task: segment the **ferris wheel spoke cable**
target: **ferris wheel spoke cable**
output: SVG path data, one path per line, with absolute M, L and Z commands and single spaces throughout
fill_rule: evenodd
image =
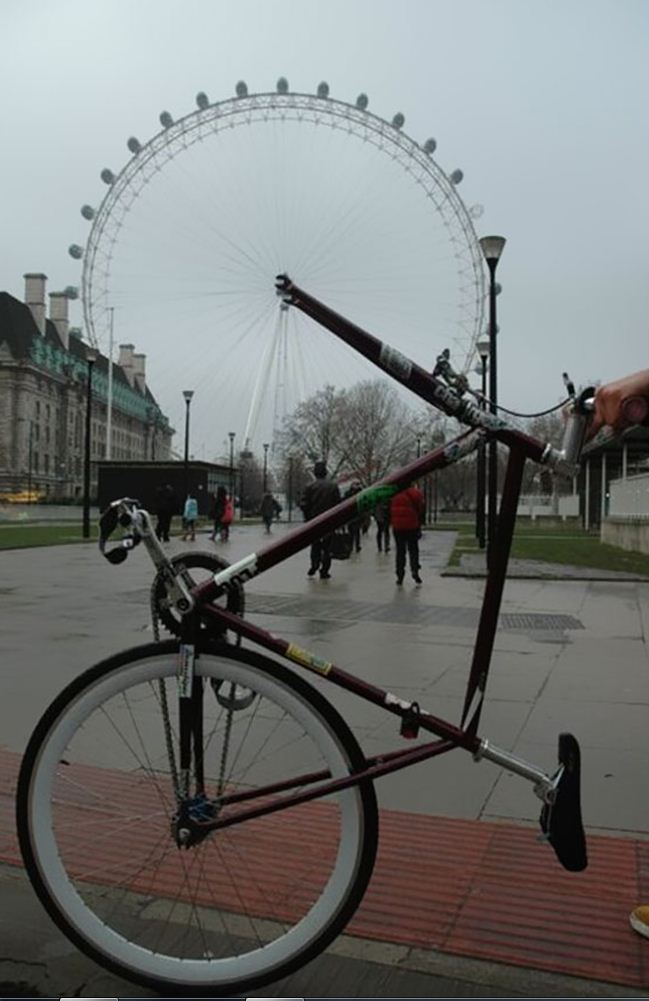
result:
M 347 382 L 354 376 L 377 377 L 373 367 L 309 321 L 290 310 L 284 318 L 284 335 L 272 349 L 272 375 L 257 383 L 251 366 L 240 361 L 253 342 L 256 356 L 266 357 L 278 306 L 270 287 L 277 272 L 286 270 L 317 296 L 418 360 L 417 352 L 434 354 L 447 343 L 469 358 L 482 308 L 482 257 L 465 244 L 475 239 L 469 218 L 448 179 L 411 139 L 380 119 L 337 102 L 290 94 L 253 96 L 238 108 L 236 101 L 222 102 L 236 128 L 225 128 L 216 105 L 212 118 L 188 115 L 186 132 L 175 127 L 154 138 L 161 150 L 150 166 L 129 162 L 121 208 L 116 202 L 114 225 L 93 232 L 92 270 L 84 271 L 84 310 L 88 293 L 97 318 L 122 301 L 126 336 L 147 330 L 154 344 L 163 330 L 191 331 L 201 355 L 200 380 L 210 379 L 206 368 L 216 365 L 223 388 L 240 397 L 242 383 L 251 381 L 258 414 L 272 409 L 274 426 L 288 409 L 294 393 L 303 399 L 324 382 Z M 178 261 L 185 270 L 185 288 L 182 283 Z M 425 294 L 432 298 L 427 312 Z
M 278 360 L 282 321 L 280 311 L 278 313 L 272 340 L 268 342 L 267 358 L 262 358 L 258 370 L 255 386 L 258 392 L 254 396 L 254 406 L 249 409 L 244 436 L 244 441 L 246 444 L 256 431 L 259 415 L 260 401 L 265 394 L 264 390 L 272 381 L 272 374 Z

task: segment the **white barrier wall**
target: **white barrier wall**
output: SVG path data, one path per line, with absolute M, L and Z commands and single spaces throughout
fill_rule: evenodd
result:
M 625 549 L 649 554 L 649 474 L 643 474 L 610 482 L 609 487 L 609 516 L 602 520 L 600 537 L 602 541 Z
M 641 474 L 624 479 L 612 480 L 609 485 L 609 506 L 608 510 L 609 516 L 644 516 L 649 517 L 649 474 Z

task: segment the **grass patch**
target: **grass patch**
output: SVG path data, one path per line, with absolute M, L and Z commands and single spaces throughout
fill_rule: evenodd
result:
M 531 560 L 644 575 L 649 577 L 649 555 L 601 543 L 598 535 L 585 531 L 573 523 L 554 522 L 550 523 L 533 522 L 522 520 L 517 522 L 512 544 L 511 557 L 516 559 Z M 456 531 L 458 535 L 448 566 L 458 566 L 464 554 L 480 552 L 475 537 L 474 522 L 450 523 L 438 523 L 437 530 Z
M 82 527 L 80 522 L 69 522 L 55 525 L 47 524 L 34 525 L 30 524 L 0 523 L 0 549 L 12 549 L 75 543 L 96 540 L 98 536 L 97 525 L 90 524 L 91 538 L 85 541 L 82 537 Z

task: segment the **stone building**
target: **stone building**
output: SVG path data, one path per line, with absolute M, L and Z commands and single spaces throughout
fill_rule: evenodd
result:
M 85 425 L 90 346 L 82 340 L 80 330 L 69 327 L 68 310 L 69 293 L 50 292 L 49 318 L 46 314 L 46 275 L 25 274 L 25 303 L 4 292 L 0 292 L 0 497 L 31 491 L 53 501 L 82 497 L 85 442 Z M 121 345 L 118 363 L 113 364 L 111 458 L 127 460 L 169 460 L 173 432 L 146 383 L 144 354 L 135 354 L 133 345 Z M 91 497 L 96 491 L 96 461 L 107 459 L 108 358 L 99 354 L 92 368 L 91 423 Z

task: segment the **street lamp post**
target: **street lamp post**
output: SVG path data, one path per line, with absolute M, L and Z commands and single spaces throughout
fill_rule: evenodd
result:
M 84 455 L 83 505 L 82 537 L 87 540 L 90 536 L 90 470 L 91 448 L 91 423 L 92 401 L 92 377 L 93 367 L 99 354 L 93 349 L 86 348 L 87 375 Z
M 485 443 L 481 440 L 478 448 L 477 457 L 476 520 L 476 532 L 479 548 L 484 549 L 486 536 L 485 515 L 485 504 L 486 484 L 485 480 L 486 466 Z M 488 358 L 490 350 L 490 343 L 488 339 L 478 341 L 477 348 L 481 362 L 479 370 L 481 377 L 481 401 L 480 405 L 482 409 L 486 409 L 486 403 Z
M 28 459 L 28 503 L 32 504 L 32 482 L 33 460 L 33 420 L 29 420 Z
M 267 483 L 268 461 L 268 455 L 269 443 L 263 443 L 264 454 L 263 477 L 263 489 L 264 495 L 267 491 Z
M 184 465 L 184 485 L 185 499 L 188 495 L 189 491 L 189 439 L 190 417 L 190 406 L 194 393 L 192 390 L 186 390 L 182 392 L 186 405 L 185 424 Z
M 228 434 L 230 442 L 229 467 L 229 489 L 230 497 L 234 498 L 234 468 L 233 464 L 234 454 L 234 446 L 235 432 L 231 431 Z
M 293 456 L 289 456 L 288 463 L 288 522 L 290 523 L 292 520 L 293 492 Z
M 497 414 L 497 354 L 496 337 L 497 333 L 496 314 L 496 297 L 499 291 L 495 280 L 496 268 L 506 242 L 505 238 L 500 236 L 487 236 L 480 239 L 480 244 L 489 269 L 490 278 L 489 289 L 489 409 L 493 414 Z M 491 565 L 494 550 L 497 519 L 498 460 L 497 441 L 493 439 L 489 442 L 488 465 L 488 503 L 487 564 Z

